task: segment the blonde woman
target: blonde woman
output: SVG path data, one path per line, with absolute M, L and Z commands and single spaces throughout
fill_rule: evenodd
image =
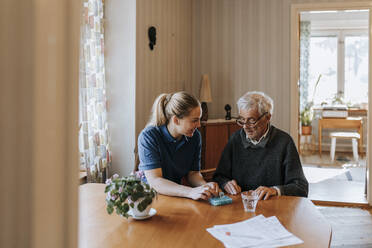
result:
M 201 110 L 200 103 L 195 97 L 186 92 L 179 92 L 170 94 L 162 94 L 158 96 L 153 105 L 151 118 L 146 127 L 140 134 L 138 138 L 138 150 L 140 162 L 139 166 L 139 170 L 144 171 L 147 182 L 160 193 L 166 195 L 191 198 L 195 200 L 202 199 L 206 200 L 213 196 L 217 196 L 219 191 L 218 184 L 213 182 L 207 183 L 203 178 L 200 172 L 201 148 L 201 135 L 197 129 L 200 125 Z M 181 180 L 184 176 L 192 187 L 181 185 Z

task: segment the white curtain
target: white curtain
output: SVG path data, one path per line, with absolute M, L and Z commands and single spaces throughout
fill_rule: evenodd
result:
M 308 90 L 309 86 L 308 82 L 309 74 L 309 63 L 310 47 L 311 29 L 311 25 L 310 21 L 301 21 L 300 24 L 300 78 L 299 82 L 300 86 L 300 109 L 303 110 L 307 103 L 308 99 Z
M 79 94 L 79 106 L 80 104 L 79 117 L 80 122 L 79 137 L 80 163 L 81 169 L 87 170 L 87 182 L 104 182 L 107 175 L 107 169 L 111 162 L 111 152 L 108 137 L 107 110 L 106 87 L 105 77 L 104 56 L 104 7 L 103 0 L 83 0 L 81 32 L 80 59 Z

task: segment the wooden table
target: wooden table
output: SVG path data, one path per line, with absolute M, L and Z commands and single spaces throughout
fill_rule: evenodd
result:
M 363 127 L 362 118 L 358 117 L 354 118 L 350 117 L 348 118 L 323 118 L 318 120 L 318 143 L 319 153 L 321 157 L 322 149 L 322 130 L 327 128 L 332 129 L 351 129 L 355 130 L 360 134 L 360 138 L 358 142 L 358 146 L 359 146 L 358 150 L 361 154 L 362 150 L 363 138 Z
M 250 213 L 244 212 L 240 196 L 233 197 L 233 204 L 213 207 L 207 201 L 194 201 L 189 199 L 164 196 L 160 195 L 153 206 L 157 211 L 156 215 L 149 219 L 140 221 L 129 218 L 128 220 L 115 214 L 107 215 L 104 190 L 105 184 L 85 184 L 80 186 L 79 191 L 79 248 L 87 247 L 91 248 L 98 247 L 223 247 L 222 243 L 209 234 L 205 229 L 218 224 L 230 224 L 250 218 L 256 215 L 262 214 L 266 217 L 275 215 L 288 230 L 304 241 L 304 244 L 290 247 L 329 247 L 331 238 L 331 229 L 330 225 L 315 207 L 309 199 L 305 198 L 284 196 L 276 197 L 266 201 L 260 201 L 257 206 L 256 213 Z

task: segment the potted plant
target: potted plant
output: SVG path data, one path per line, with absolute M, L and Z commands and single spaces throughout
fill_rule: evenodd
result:
M 157 192 L 147 184 L 143 182 L 135 176 L 120 177 L 116 174 L 111 178 L 106 180 L 106 186 L 105 191 L 106 195 L 107 211 L 110 215 L 115 209 L 117 214 L 123 216 L 127 218 L 130 216 L 128 212 L 131 210 L 133 216 L 138 217 L 147 216 L 149 212 L 154 197 L 157 196 Z
M 310 135 L 312 132 L 312 122 L 314 115 L 313 111 L 314 99 L 318 85 L 322 76 L 320 73 L 315 84 L 313 93 L 312 98 L 312 100 L 306 104 L 306 105 L 300 113 L 301 129 L 301 133 L 304 135 Z
M 301 128 L 301 133 L 304 135 L 308 135 L 312 133 L 312 126 L 311 126 L 313 118 L 312 102 L 309 102 L 301 112 L 300 114 Z

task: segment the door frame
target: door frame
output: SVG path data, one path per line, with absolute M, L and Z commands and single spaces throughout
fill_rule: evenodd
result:
M 369 10 L 369 25 L 368 29 L 369 33 L 369 64 L 368 101 L 367 126 L 367 130 L 372 130 L 371 114 L 372 108 L 372 81 L 371 77 L 372 67 L 372 34 L 371 30 L 372 24 L 371 16 L 372 12 L 372 2 L 335 2 L 333 3 L 313 3 L 291 4 L 290 45 L 291 50 L 290 74 L 291 85 L 290 89 L 291 101 L 291 108 L 290 133 L 298 148 L 299 118 L 299 61 L 300 48 L 299 39 L 300 34 L 299 32 L 300 12 L 305 11 L 347 10 L 352 9 L 364 9 Z M 372 177 L 372 172 L 370 164 L 372 151 L 371 141 L 372 139 L 372 131 L 367 131 L 367 138 L 366 160 L 367 172 L 367 200 L 369 205 L 372 205 L 372 196 L 370 192 L 372 192 L 372 185 L 368 179 Z

